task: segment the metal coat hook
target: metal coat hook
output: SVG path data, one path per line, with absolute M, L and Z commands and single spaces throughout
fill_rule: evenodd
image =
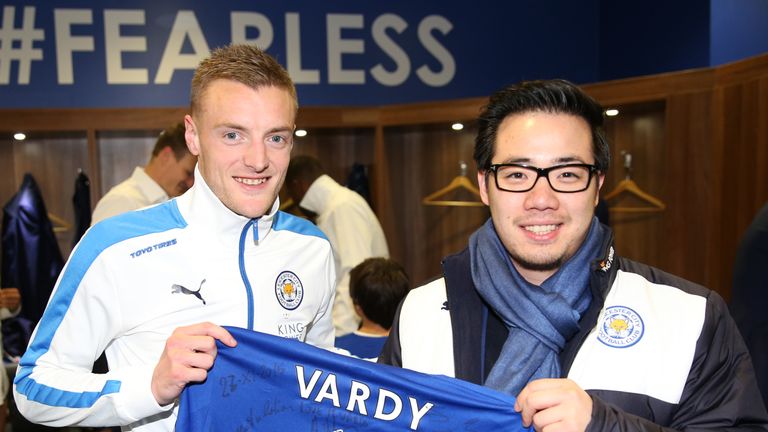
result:
M 460 161 L 459 163 L 460 171 L 460 175 L 462 176 L 466 176 L 467 170 L 467 165 L 464 161 Z
M 624 150 L 623 150 L 620 152 L 624 159 L 625 177 L 625 179 L 630 179 L 631 177 L 632 161 L 632 154 Z
M 611 211 L 618 212 L 636 213 L 643 212 L 656 212 L 664 210 L 666 206 L 661 200 L 645 192 L 631 179 L 632 159 L 632 154 L 626 151 L 619 152 L 624 158 L 625 179 L 621 180 L 612 191 L 603 196 L 603 200 L 609 200 L 614 198 L 625 192 L 629 193 L 641 199 L 650 205 L 644 206 L 633 206 L 629 207 L 625 206 L 611 207 Z

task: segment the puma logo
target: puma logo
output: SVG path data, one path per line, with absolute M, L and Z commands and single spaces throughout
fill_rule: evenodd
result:
M 181 285 L 175 284 L 172 285 L 172 293 L 179 293 L 192 295 L 197 297 L 205 306 L 206 302 L 200 293 L 202 286 L 206 281 L 204 278 L 200 283 L 200 285 L 196 291 L 191 290 Z

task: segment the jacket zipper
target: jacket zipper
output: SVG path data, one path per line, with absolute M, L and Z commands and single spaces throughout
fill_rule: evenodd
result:
M 240 274 L 246 290 L 248 314 L 247 315 L 247 329 L 254 330 L 254 306 L 253 291 L 245 269 L 245 242 L 249 228 L 253 227 L 254 242 L 258 242 L 258 223 L 259 217 L 248 221 L 241 232 L 239 244 L 239 258 L 238 256 Z

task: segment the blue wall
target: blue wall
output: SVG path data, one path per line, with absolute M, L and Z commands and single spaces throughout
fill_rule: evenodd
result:
M 470 2 L 394 0 L 373 2 L 346 0 L 234 0 L 222 1 L 88 0 L 0 0 L 1 23 L 12 14 L 16 36 L 0 42 L 0 108 L 77 107 L 147 107 L 187 105 L 189 84 L 195 66 L 210 50 L 239 38 L 259 43 L 289 69 L 297 84 L 301 105 L 373 105 L 443 100 L 484 96 L 504 85 L 523 79 L 562 77 L 580 84 L 713 65 L 768 51 L 767 0 L 739 0 L 621 1 L 609 0 L 474 0 Z M 251 20 L 240 28 L 237 19 Z
M 599 51 L 599 81 L 660 73 L 709 66 L 710 17 L 709 0 L 664 1 L 650 0 L 646 1 L 602 1 L 600 8 L 601 17 Z
M 710 64 L 715 65 L 727 63 L 768 52 L 768 0 L 711 0 L 711 31 Z

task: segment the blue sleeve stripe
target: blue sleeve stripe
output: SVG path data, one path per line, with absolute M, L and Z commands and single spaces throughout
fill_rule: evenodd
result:
M 285 230 L 308 236 L 313 236 L 321 238 L 327 241 L 327 237 L 325 235 L 316 225 L 305 219 L 280 211 L 276 215 L 273 224 L 273 229 L 278 230 Z
M 76 408 L 90 407 L 103 395 L 119 392 L 121 381 L 108 380 L 100 392 L 75 392 L 58 389 L 37 383 L 30 376 L 40 357 L 49 350 L 54 336 L 65 316 L 85 274 L 97 257 L 107 248 L 122 241 L 144 235 L 162 232 L 187 226 L 186 222 L 180 214 L 175 200 L 171 200 L 147 209 L 125 213 L 108 219 L 93 226 L 82 239 L 75 252 L 71 257 L 56 291 L 45 310 L 39 324 L 34 338 L 19 363 L 19 369 L 14 380 L 18 391 L 29 399 L 46 405 Z M 87 337 L 87 330 L 84 329 L 83 337 Z
M 116 380 L 110 380 L 106 381 L 101 391 L 97 392 L 77 392 L 65 391 L 41 384 L 37 383 L 34 379 L 26 378 L 16 385 L 17 391 L 26 396 L 28 400 L 38 402 L 50 406 L 74 408 L 89 408 L 102 396 L 119 392 L 121 386 L 121 382 Z

